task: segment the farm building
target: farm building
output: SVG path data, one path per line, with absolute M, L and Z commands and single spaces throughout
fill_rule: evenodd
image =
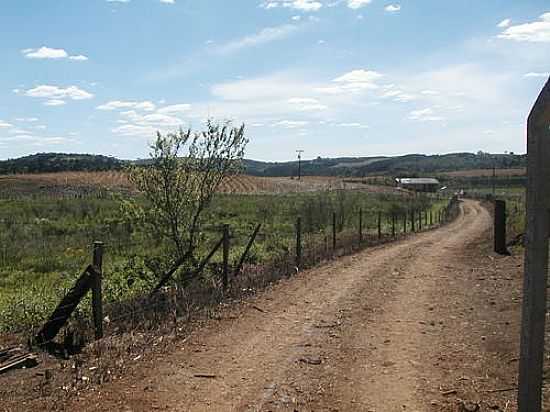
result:
M 436 192 L 440 187 L 440 183 L 437 179 L 433 178 L 398 178 L 396 180 L 398 187 L 411 190 L 422 192 Z

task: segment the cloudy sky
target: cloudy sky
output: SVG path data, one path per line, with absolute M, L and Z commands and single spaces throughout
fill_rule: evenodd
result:
M 415 0 L 129 0 L 3 0 L 0 18 L 0 44 L 2 74 L 0 78 L 0 159 L 40 152 L 55 151 L 98 153 L 127 158 L 146 157 L 148 144 L 157 129 L 166 132 L 182 127 L 201 128 L 207 117 L 245 122 L 250 142 L 247 157 L 265 160 L 287 160 L 295 157 L 295 149 L 305 149 L 305 157 L 365 156 L 464 151 L 525 152 L 525 120 L 531 105 L 550 73 L 550 5 L 547 0 Z

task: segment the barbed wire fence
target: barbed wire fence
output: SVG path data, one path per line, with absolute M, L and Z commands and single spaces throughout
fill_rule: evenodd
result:
M 287 228 L 293 235 L 275 233 L 271 225 L 258 226 L 252 238 L 249 228 L 255 226 L 228 228 L 229 236 L 226 251 L 217 251 L 217 260 L 208 262 L 202 274 L 188 279 L 184 276 L 179 276 L 155 294 L 143 293 L 122 297 L 101 295 L 102 268 L 94 255 L 91 264 L 84 272 L 92 275 L 85 287 L 71 299 L 67 299 L 68 293 L 45 324 L 33 326 L 30 335 L 36 339 L 48 324 L 64 321 L 63 327 L 59 329 L 59 335 L 40 341 L 41 345 L 57 343 L 66 346 L 74 346 L 100 338 L 140 330 L 144 331 L 171 325 L 176 333 L 187 322 L 201 313 L 211 314 L 216 311 L 220 304 L 249 296 L 278 280 L 332 259 L 355 252 L 364 248 L 396 240 L 413 233 L 433 229 L 452 221 L 458 213 L 458 201 L 454 196 L 446 206 L 396 212 L 358 210 L 354 213 L 347 212 L 347 216 L 334 212 L 315 218 L 307 213 L 297 218 L 293 227 Z M 117 240 L 109 237 L 104 243 L 100 243 L 101 255 L 108 259 L 109 253 L 126 248 L 143 246 L 143 240 Z M 261 261 L 255 255 L 254 247 L 262 247 L 269 250 L 269 258 Z M 220 234 L 224 226 L 216 225 L 206 229 Z M 9 222 L 14 225 L 35 225 L 37 222 Z M 233 258 L 219 259 L 226 253 Z

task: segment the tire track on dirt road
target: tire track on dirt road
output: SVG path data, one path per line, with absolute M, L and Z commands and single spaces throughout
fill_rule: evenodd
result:
M 459 218 L 447 226 L 387 245 L 379 246 L 302 273 L 292 279 L 281 281 L 269 290 L 259 294 L 248 308 L 239 310 L 194 332 L 180 345 L 180 349 L 161 360 L 128 389 L 123 381 L 103 389 L 94 408 L 142 411 L 156 409 L 183 411 L 309 410 L 348 411 L 430 411 L 430 400 L 425 397 L 426 388 L 433 389 L 440 372 L 431 360 L 439 356 L 436 335 L 446 333 L 451 309 L 440 311 L 446 304 L 444 295 L 438 292 L 444 288 L 452 266 L 459 263 L 466 266 L 462 253 L 467 244 L 487 231 L 491 221 L 488 212 L 475 201 L 461 202 Z M 78 407 L 85 409 L 90 402 L 84 398 Z M 212 374 L 214 378 L 197 378 L 196 374 Z

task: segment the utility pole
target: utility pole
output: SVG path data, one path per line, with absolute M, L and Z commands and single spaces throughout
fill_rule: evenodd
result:
M 303 150 L 296 150 L 296 151 L 298 154 L 298 180 L 301 180 L 301 154 L 305 151 Z

